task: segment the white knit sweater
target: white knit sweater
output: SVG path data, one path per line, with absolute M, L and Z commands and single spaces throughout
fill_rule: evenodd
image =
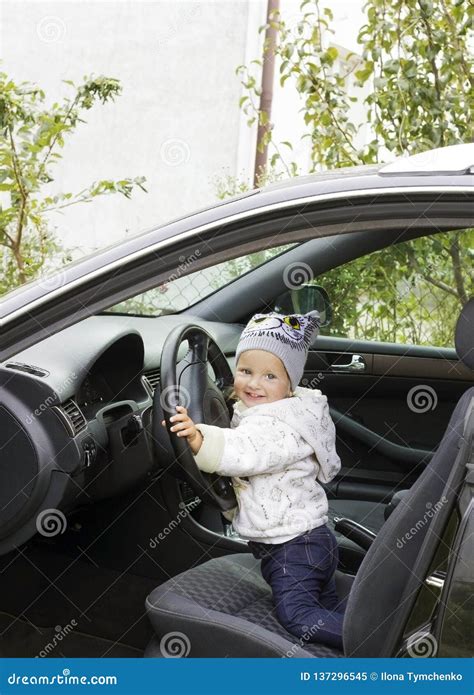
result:
M 326 397 L 318 390 L 297 387 L 293 396 L 269 403 L 260 404 L 247 408 L 241 400 L 235 403 L 230 429 L 196 423 L 203 436 L 203 442 L 195 460 L 201 471 L 232 477 L 238 501 L 238 509 L 233 520 L 234 529 L 245 539 L 273 544 L 285 542 L 328 521 L 328 506 L 326 494 L 319 482 L 328 483 L 340 470 L 340 460 L 335 449 L 335 426 L 330 416 Z

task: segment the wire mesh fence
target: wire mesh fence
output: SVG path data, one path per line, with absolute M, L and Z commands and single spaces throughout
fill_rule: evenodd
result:
M 474 229 L 446 232 L 397 244 L 377 252 L 363 256 L 316 277 L 301 258 L 301 262 L 309 270 L 299 280 L 320 285 L 328 292 L 333 311 L 332 323 L 321 330 L 321 334 L 365 340 L 446 347 L 453 346 L 454 326 L 461 308 L 474 293 Z M 246 273 L 295 246 L 288 244 L 246 255 L 205 269 L 192 272 L 192 262 L 188 259 L 160 286 L 116 305 L 111 311 L 149 315 L 159 315 L 180 311 L 191 306 Z M 290 263 L 284 274 L 291 275 Z

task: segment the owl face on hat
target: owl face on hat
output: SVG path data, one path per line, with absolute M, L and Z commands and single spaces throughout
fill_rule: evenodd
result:
M 311 320 L 305 316 L 273 314 L 255 314 L 247 325 L 244 332 L 245 335 L 261 334 L 261 331 L 279 333 L 288 337 L 296 343 L 305 344 L 305 336 L 306 330 Z
M 296 388 L 302 376 L 309 347 L 313 338 L 317 333 L 320 323 L 320 314 L 315 310 L 305 314 L 280 314 L 273 312 L 266 314 L 255 314 L 249 321 L 242 333 L 236 351 L 236 363 L 241 353 L 247 350 L 263 350 L 271 353 L 280 359 L 284 366 L 290 379 L 292 389 Z

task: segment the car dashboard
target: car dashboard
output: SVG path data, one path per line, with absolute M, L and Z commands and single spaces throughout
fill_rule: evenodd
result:
M 120 494 L 138 484 L 168 464 L 152 445 L 151 436 L 153 393 L 160 380 L 160 359 L 166 338 L 175 326 L 190 323 L 206 329 L 232 363 L 241 327 L 222 323 L 205 321 L 190 315 L 169 315 L 155 318 L 109 314 L 91 317 L 44 340 L 0 365 L 0 385 L 2 396 L 0 407 L 0 436 L 3 453 L 0 468 L 0 555 L 30 537 L 38 530 L 35 525 L 39 510 L 45 506 L 67 513 L 79 506 Z M 178 359 L 187 352 L 183 342 Z

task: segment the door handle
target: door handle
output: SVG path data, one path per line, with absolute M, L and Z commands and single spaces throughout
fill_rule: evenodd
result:
M 353 354 L 350 363 L 346 364 L 332 364 L 330 368 L 331 371 L 346 372 L 362 372 L 366 370 L 366 364 L 364 359 L 361 355 Z

